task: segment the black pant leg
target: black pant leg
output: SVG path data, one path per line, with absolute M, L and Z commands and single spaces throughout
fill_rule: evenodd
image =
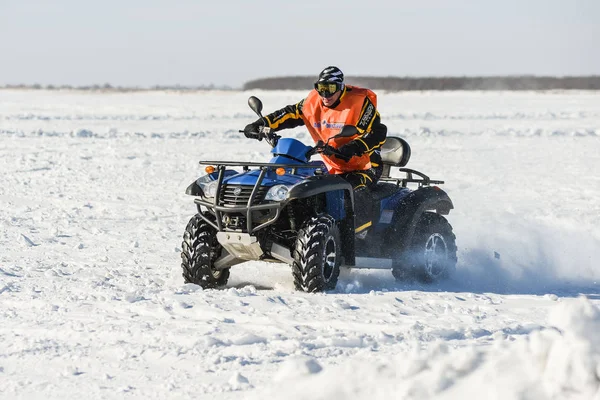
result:
M 381 168 L 371 168 L 367 170 L 349 172 L 348 173 L 340 175 L 352 185 L 354 194 L 355 229 L 357 233 L 371 226 L 372 222 L 372 198 L 370 192 L 370 188 L 374 186 L 381 175 Z

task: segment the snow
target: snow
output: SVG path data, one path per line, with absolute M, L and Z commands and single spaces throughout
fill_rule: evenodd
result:
M 403 136 L 413 147 L 409 166 L 442 180 L 456 207 L 448 216 L 457 236 L 459 264 L 451 280 L 431 285 L 395 281 L 388 270 L 343 270 L 336 290 L 321 295 L 295 292 L 289 267 L 253 261 L 233 267 L 229 284 L 221 290 L 205 290 L 183 282 L 179 264 L 182 232 L 196 208 L 184 189 L 203 172 L 198 159 L 267 160 L 267 144 L 246 139 L 237 131 L 255 118 L 245 101 L 252 94 L 262 98 L 267 112 L 301 99 L 305 92 L 168 92 L 112 93 L 1 90 L 0 101 L 0 399 L 142 398 L 279 399 L 600 399 L 600 282 L 600 94 L 596 92 L 447 92 L 379 93 L 379 108 L 390 135 Z M 309 142 L 301 128 L 285 133 Z

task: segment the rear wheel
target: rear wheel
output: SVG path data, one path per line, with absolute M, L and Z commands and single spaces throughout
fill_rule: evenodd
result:
M 196 214 L 189 222 L 184 233 L 181 253 L 183 274 L 185 283 L 191 283 L 199 285 L 204 288 L 214 288 L 226 284 L 230 274 L 229 268 L 221 270 L 214 269 L 213 264 L 216 259 L 221 255 L 222 247 L 218 242 L 216 238 L 216 230 L 202 219 L 201 214 Z
M 298 233 L 293 253 L 294 260 L 292 266 L 295 289 L 307 292 L 318 292 L 335 289 L 340 272 L 341 256 L 341 249 L 340 234 L 334 219 L 327 214 L 321 214 L 306 221 Z
M 457 260 L 457 250 L 455 238 L 452 227 L 444 217 L 438 214 L 425 211 L 418 221 L 411 244 L 407 252 L 393 261 L 392 273 L 397 280 L 403 280 L 414 277 L 423 282 L 430 283 L 449 276 L 455 271 Z

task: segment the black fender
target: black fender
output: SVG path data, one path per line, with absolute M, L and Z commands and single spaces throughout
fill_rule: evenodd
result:
M 354 215 L 354 193 L 351 184 L 344 179 L 336 175 L 325 175 L 310 177 L 292 187 L 288 194 L 287 201 L 302 199 L 312 197 L 321 194 L 325 194 L 341 190 L 344 194 L 344 198 L 340 200 L 344 207 L 344 214 L 348 217 L 352 217 L 352 222 Z M 328 204 L 328 207 L 334 207 L 339 205 Z
M 439 214 L 444 215 L 448 215 L 450 210 L 454 208 L 453 204 L 447 193 L 437 186 L 426 186 L 413 191 L 401 200 L 396 209 L 391 226 L 393 236 L 396 240 L 391 241 L 394 249 L 390 248 L 390 251 L 397 250 L 404 251 L 410 244 L 417 224 L 422 214 L 427 211 L 434 211 Z
M 351 205 L 353 205 L 353 193 L 352 186 L 344 179 L 336 175 L 324 175 L 318 176 L 310 177 L 292 187 L 288 194 L 288 199 L 291 200 L 311 197 L 318 194 L 339 190 L 343 190 L 348 192 L 352 201 Z
M 201 188 L 197 183 L 197 181 L 192 182 L 187 188 L 185 192 L 187 195 L 198 196 L 202 196 L 203 194 L 203 192 Z

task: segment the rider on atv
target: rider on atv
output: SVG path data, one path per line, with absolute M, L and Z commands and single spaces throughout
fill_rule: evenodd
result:
M 260 128 L 266 126 L 275 131 L 305 125 L 315 142 L 325 142 L 337 134 L 344 125 L 355 125 L 359 133 L 351 137 L 343 137 L 332 139 L 321 154 L 324 162 L 330 174 L 338 174 L 352 185 L 357 204 L 364 204 L 369 200 L 368 188 L 374 186 L 380 178 L 383 167 L 379 150 L 386 140 L 387 128 L 380 120 L 380 115 L 377 109 L 377 96 L 372 90 L 344 84 L 344 76 L 341 70 L 334 66 L 329 66 L 320 73 L 314 87 L 307 97 L 296 104 L 289 105 L 249 124 L 244 129 L 244 135 L 249 138 L 261 139 Z M 356 233 L 368 228 L 372 223 L 367 207 L 358 207 L 362 212 L 356 212 Z

